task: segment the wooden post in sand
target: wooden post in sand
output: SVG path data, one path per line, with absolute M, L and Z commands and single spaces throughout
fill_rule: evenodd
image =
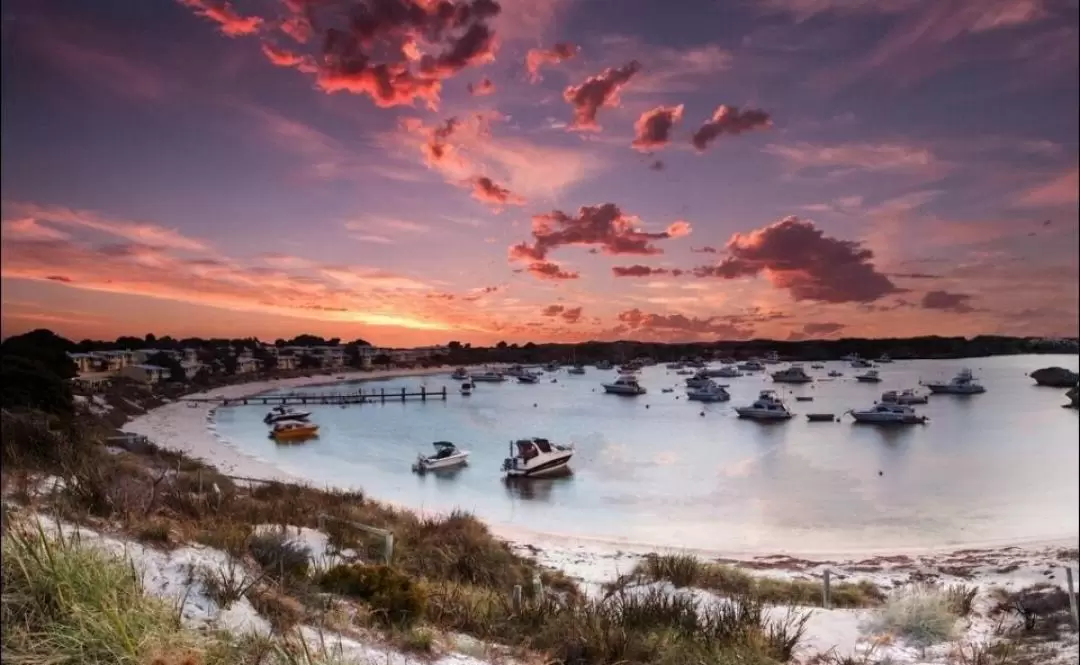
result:
M 387 532 L 384 536 L 384 553 L 385 565 L 390 566 L 392 562 L 394 546 L 394 536 L 392 532 Z
M 421 386 L 421 400 L 425 402 L 426 402 L 426 396 L 427 398 L 426 392 L 426 388 L 425 386 Z
M 404 402 L 406 401 L 406 388 L 402 386 L 401 393 L 401 401 Z
M 1066 567 L 1066 573 L 1067 589 L 1069 601 L 1072 620 L 1075 629 L 1080 631 L 1080 617 L 1078 617 L 1078 612 L 1077 599 L 1074 584 L 1073 575 L 1071 567 Z
M 823 585 L 822 589 L 823 597 L 823 608 L 827 609 L 831 609 L 830 586 L 830 581 L 831 573 L 829 569 L 825 569 L 823 573 Z
M 514 613 L 520 613 L 522 605 L 522 589 L 521 585 L 516 585 L 513 587 L 512 600 L 512 605 Z
M 445 386 L 443 386 L 442 391 L 442 399 L 444 402 L 447 398 L 447 390 Z

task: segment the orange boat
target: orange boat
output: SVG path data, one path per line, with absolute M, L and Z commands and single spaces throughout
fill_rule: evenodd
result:
M 319 429 L 318 425 L 307 422 L 286 420 L 275 423 L 270 433 L 270 437 L 276 440 L 300 440 L 317 437 Z

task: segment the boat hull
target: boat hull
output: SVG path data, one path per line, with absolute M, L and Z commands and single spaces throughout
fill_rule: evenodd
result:
M 269 436 L 276 441 L 294 441 L 310 439 L 318 436 L 318 428 L 311 428 L 313 429 L 296 430 L 285 432 L 272 432 Z
M 711 402 L 721 402 L 729 400 L 730 396 L 726 394 L 722 394 L 703 392 L 702 393 L 688 392 L 687 397 L 688 401 Z
M 985 388 L 958 388 L 951 386 L 930 384 L 926 386 L 933 394 L 973 395 L 985 392 Z
M 772 381 L 775 383 L 802 384 L 810 383 L 814 380 L 812 377 L 808 377 L 790 378 L 772 376 Z
M 564 451 L 564 453 L 533 466 L 525 465 L 508 469 L 505 472 L 507 478 L 523 479 L 528 478 L 540 478 L 556 476 L 566 474 L 569 470 L 569 463 L 572 457 L 572 452 L 568 451 Z
M 412 466 L 415 472 L 422 473 L 447 469 L 466 465 L 468 461 L 469 453 L 465 452 L 445 458 L 440 459 L 426 458 L 422 461 L 418 461 Z
M 889 416 L 882 416 L 878 414 L 861 414 L 853 412 L 852 417 L 856 423 L 865 424 L 890 425 L 903 425 L 924 424 L 926 420 L 925 416 L 912 416 L 900 418 Z
M 623 386 L 618 386 L 605 384 L 603 386 L 606 393 L 627 396 L 636 396 L 644 394 L 646 392 L 644 388 L 640 388 L 636 389 Z
M 739 418 L 752 420 L 767 421 L 779 421 L 788 420 L 794 415 L 790 413 L 761 411 L 760 410 L 744 408 L 735 408 L 736 412 Z

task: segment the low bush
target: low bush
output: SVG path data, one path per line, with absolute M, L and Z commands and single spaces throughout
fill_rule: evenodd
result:
M 246 595 L 253 607 L 258 613 L 269 621 L 275 632 L 283 635 L 300 623 L 306 614 L 305 609 L 299 601 L 287 595 L 282 594 L 270 588 L 261 587 L 247 591 Z
M 422 617 L 427 604 L 427 595 L 424 587 L 405 574 L 390 567 L 381 565 L 343 564 L 332 567 L 319 577 L 319 586 L 329 592 L 362 600 L 372 607 L 383 623 L 408 625 Z
M 951 611 L 956 615 L 960 617 L 966 617 L 970 615 L 973 609 L 974 601 L 978 594 L 978 588 L 973 586 L 958 584 L 949 586 L 945 590 L 948 605 Z
M 1007 595 L 1002 604 L 1003 608 L 1014 613 L 1022 619 L 1025 631 L 1033 631 L 1040 627 L 1052 632 L 1065 617 L 1070 606 L 1067 592 L 1059 587 L 1045 583 L 1033 585 Z
M 170 541 L 170 526 L 168 522 L 157 520 L 151 520 L 137 529 L 135 535 L 138 540 L 142 542 L 154 544 L 168 544 Z
M 948 640 L 954 635 L 958 617 L 947 593 L 935 585 L 914 585 L 894 592 L 881 609 L 872 624 L 875 630 L 889 633 L 903 638 L 915 645 L 923 647 Z
M 275 579 L 283 580 L 303 580 L 308 576 L 311 565 L 311 550 L 300 543 L 290 540 L 287 535 L 280 531 L 267 531 L 251 537 L 248 544 L 249 552 L 267 575 Z

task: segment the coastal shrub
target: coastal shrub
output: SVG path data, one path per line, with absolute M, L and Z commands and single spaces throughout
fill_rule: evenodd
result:
M 409 624 L 421 618 L 427 604 L 427 595 L 424 587 L 405 574 L 388 566 L 381 565 L 341 564 L 331 568 L 320 576 L 319 585 L 326 591 L 362 600 L 371 606 L 383 622 L 389 624 Z
M 137 529 L 136 538 L 142 542 L 156 544 L 169 544 L 171 535 L 169 522 L 161 520 L 151 520 Z
M 251 537 L 248 544 L 249 552 L 267 575 L 278 580 L 302 580 L 308 576 L 311 564 L 311 550 L 302 544 L 289 539 L 285 533 L 275 530 L 257 534 Z
M 923 647 L 948 640 L 954 635 L 958 618 L 950 604 L 948 595 L 937 586 L 917 584 L 894 592 L 870 624 L 876 631 L 889 633 L 903 638 L 915 645 Z
M 978 588 L 974 586 L 961 584 L 957 584 L 946 587 L 945 592 L 950 610 L 956 615 L 960 617 L 966 617 L 970 615 L 973 609 L 974 601 L 978 594 Z
M 211 522 L 198 530 L 194 537 L 195 541 L 206 546 L 223 551 L 235 557 L 241 556 L 247 551 L 249 542 L 253 533 L 253 528 L 250 524 L 235 522 Z
M 129 563 L 66 537 L 46 535 L 40 527 L 17 524 L 2 537 L 2 646 L 5 662 L 74 665 L 85 663 L 114 663 L 122 665 L 142 665 L 160 654 L 185 652 L 200 645 L 196 635 L 180 631 L 176 613 L 164 603 L 144 595 L 137 576 Z
M 652 582 L 665 581 L 677 587 L 695 587 L 714 591 L 727 596 L 744 596 L 775 604 L 819 605 L 822 601 L 823 585 L 821 581 L 804 579 L 783 579 L 765 576 L 756 576 L 730 565 L 702 562 L 691 556 L 682 554 L 670 555 L 650 554 L 636 566 L 632 574 L 622 578 L 610 588 L 624 587 L 638 579 Z M 884 594 L 876 585 L 868 581 L 835 583 L 830 585 L 830 599 L 833 606 L 843 608 L 877 606 L 885 599 Z
M 285 634 L 302 621 L 305 615 L 305 608 L 298 600 L 267 587 L 260 587 L 249 590 L 246 596 L 258 614 L 269 621 L 273 630 L 279 634 Z
M 435 642 L 434 634 L 430 629 L 414 627 L 401 632 L 397 634 L 394 641 L 403 651 L 428 654 L 433 652 Z
M 1021 617 L 1025 631 L 1032 631 L 1040 627 L 1052 631 L 1064 619 L 1069 608 L 1068 594 L 1062 588 L 1046 583 L 1042 583 L 1027 587 L 1007 595 L 1003 603 L 1004 608 Z
M 261 576 L 252 576 L 240 561 L 230 558 L 226 564 L 220 567 L 206 566 L 196 571 L 197 577 L 205 589 L 207 596 L 223 609 L 227 608 L 244 596 L 260 581 Z

